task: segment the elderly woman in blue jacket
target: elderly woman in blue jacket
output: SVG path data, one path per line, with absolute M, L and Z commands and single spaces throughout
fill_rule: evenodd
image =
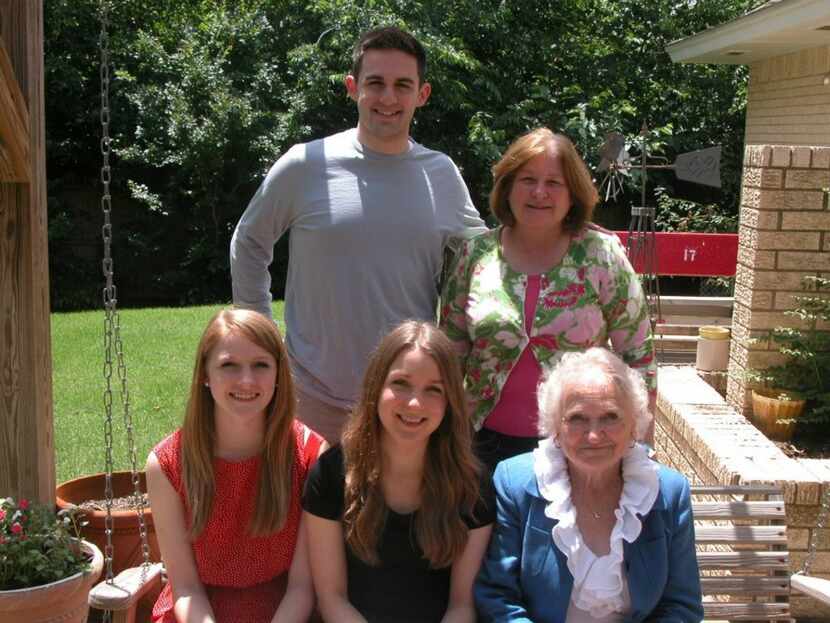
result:
M 688 482 L 682 475 L 649 459 L 645 448 L 636 443 L 649 424 L 648 397 L 641 377 L 608 349 L 592 348 L 583 353 L 567 353 L 539 389 L 539 431 L 544 438 L 535 451 L 500 462 L 494 476 L 497 499 L 497 519 L 488 552 L 474 587 L 480 622 L 520 621 L 539 623 L 628 622 L 650 621 L 701 622 L 703 613 Z

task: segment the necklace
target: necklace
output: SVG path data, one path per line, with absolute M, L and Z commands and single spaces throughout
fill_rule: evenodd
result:
M 609 514 L 609 512 L 613 514 L 613 510 L 618 506 L 618 500 L 614 502 L 613 508 L 609 510 L 610 509 L 597 510 L 588 500 L 581 495 L 579 495 L 581 505 L 586 509 L 591 516 L 596 522 Z
M 575 497 L 574 499 L 574 503 L 577 507 L 577 512 L 579 513 L 582 511 L 587 511 L 586 515 L 587 514 L 595 520 L 600 520 L 604 515 L 604 513 L 597 510 L 585 499 L 581 499 L 581 495 L 578 503 Z
M 595 520 L 600 520 L 608 511 L 602 512 L 598 511 L 585 501 L 584 503 L 587 509 L 591 516 Z
M 619 504 L 622 495 L 623 485 L 622 471 L 620 466 L 619 478 L 604 479 L 600 486 L 589 487 L 584 479 L 571 478 L 571 491 L 572 503 L 577 507 L 577 511 L 584 510 L 595 521 L 599 521 L 612 514 Z

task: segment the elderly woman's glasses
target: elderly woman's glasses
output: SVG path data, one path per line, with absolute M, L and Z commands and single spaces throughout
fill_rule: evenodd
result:
M 569 432 L 582 434 L 594 429 L 600 432 L 611 432 L 619 429 L 624 423 L 624 418 L 619 414 L 613 413 L 609 413 L 598 417 L 593 418 L 580 414 L 574 414 L 562 418 L 562 426 Z

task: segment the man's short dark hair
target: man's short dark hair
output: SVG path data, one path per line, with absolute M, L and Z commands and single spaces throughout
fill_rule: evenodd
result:
M 357 79 L 360 73 L 364 53 L 369 50 L 399 50 L 416 58 L 419 80 L 422 85 L 425 81 L 426 63 L 426 53 L 423 47 L 417 39 L 409 33 L 399 28 L 391 26 L 374 29 L 363 34 L 353 48 L 351 74 Z

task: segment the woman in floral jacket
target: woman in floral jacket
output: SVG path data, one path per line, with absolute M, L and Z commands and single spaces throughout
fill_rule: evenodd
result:
M 599 197 L 586 167 L 568 138 L 541 127 L 517 139 L 493 168 L 494 186 L 490 196 L 490 208 L 503 226 L 465 242 L 443 288 L 441 326 L 457 346 L 464 362 L 465 382 L 477 435 L 479 455 L 492 471 L 500 460 L 535 448 L 537 441 L 537 415 L 536 392 L 543 370 L 555 364 L 561 353 L 609 344 L 627 363 L 641 372 L 652 395 L 656 386 L 656 366 L 647 303 L 640 284 L 617 237 L 589 222 Z

